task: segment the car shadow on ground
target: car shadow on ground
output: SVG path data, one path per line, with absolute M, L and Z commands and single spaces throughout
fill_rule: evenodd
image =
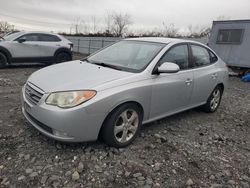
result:
M 90 147 L 93 149 L 104 149 L 108 147 L 100 138 L 98 140 L 90 142 L 72 142 L 74 143 L 58 141 L 48 137 L 44 135 L 37 130 L 31 125 L 30 125 L 28 121 L 22 122 L 27 125 L 28 129 L 25 131 L 29 131 L 32 136 L 33 137 L 42 143 L 46 144 L 50 147 L 55 147 L 55 149 L 65 149 L 76 150 L 84 148 Z M 157 128 L 156 130 L 155 126 L 164 126 L 166 127 L 166 123 L 170 121 L 172 122 L 171 124 L 167 125 L 167 127 L 174 129 L 178 129 L 180 128 L 178 124 L 174 122 L 180 119 L 182 119 L 188 118 L 188 116 L 203 114 L 207 114 L 206 113 L 201 111 L 199 107 L 192 109 L 182 112 L 169 116 L 163 118 L 149 123 L 143 124 L 142 129 L 141 127 L 140 133 L 147 135 L 148 130 L 154 131 L 154 129 L 156 134 L 157 132 Z
M 21 68 L 19 69 L 28 68 L 42 68 L 50 65 L 39 63 L 31 63 L 33 64 L 29 63 L 23 63 L 21 64 L 14 64 L 6 66 L 4 69 L 16 69 Z

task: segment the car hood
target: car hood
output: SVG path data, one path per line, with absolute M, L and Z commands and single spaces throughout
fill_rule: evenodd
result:
M 50 66 L 39 70 L 34 73 L 29 77 L 28 82 L 30 82 L 41 89 L 46 92 L 51 92 L 62 91 L 75 90 L 92 89 L 105 83 L 131 76 L 135 73 L 126 72 L 113 69 L 106 67 L 104 67 L 89 63 L 78 60 L 77 61 L 73 61 Z

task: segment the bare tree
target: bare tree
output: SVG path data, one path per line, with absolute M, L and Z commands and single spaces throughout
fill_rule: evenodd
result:
M 122 37 L 124 35 L 128 28 L 131 23 L 132 25 L 131 16 L 129 14 L 125 14 L 119 13 L 114 12 L 112 15 L 112 32 L 113 32 L 115 36 Z
M 90 25 L 89 24 L 84 22 L 83 25 L 83 31 L 81 31 L 85 34 L 89 34 L 90 32 Z
M 93 15 L 91 19 L 92 21 L 92 31 L 93 33 L 97 33 L 98 31 L 98 21 L 96 17 L 94 16 Z
M 141 31 L 138 35 L 141 37 L 163 37 L 163 33 L 162 33 L 160 28 L 156 28 L 152 30 L 147 31 L 149 30 L 147 30 Z
M 168 25 L 163 22 L 163 30 L 162 32 L 163 36 L 168 37 L 176 37 L 178 33 L 178 30 L 173 23 L 169 24 Z
M 209 27 L 203 26 L 205 27 L 201 26 L 197 26 L 199 25 L 193 26 L 194 25 L 190 25 L 188 26 L 189 32 L 189 33 L 188 37 L 194 38 L 198 38 L 208 36 L 210 33 L 211 32 L 211 28 Z
M 14 25 L 12 25 L 5 21 L 0 21 L 0 35 L 2 33 L 6 33 L 10 32 L 14 30 Z
M 76 34 L 80 34 L 82 31 L 84 22 L 79 17 L 77 18 L 76 18 L 75 22 L 71 25 L 70 29 L 70 33 L 74 32 Z
M 211 31 L 211 27 L 204 27 L 201 33 L 200 34 L 201 37 L 208 36 L 210 35 Z
M 191 37 L 197 34 L 197 30 L 200 28 L 196 25 L 197 26 L 193 26 L 191 23 L 189 26 L 188 24 L 189 36 Z
M 104 29 L 105 27 L 105 32 L 108 34 L 110 34 L 112 30 L 112 18 L 113 18 L 111 13 L 109 12 L 107 12 L 105 17 L 104 20 L 105 24 Z

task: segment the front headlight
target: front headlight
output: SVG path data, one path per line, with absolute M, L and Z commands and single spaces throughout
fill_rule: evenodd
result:
M 54 105 L 63 108 L 70 108 L 78 105 L 89 100 L 95 96 L 96 95 L 96 91 L 90 90 L 84 90 L 82 91 L 71 91 L 59 92 L 51 93 L 49 96 L 46 100 L 46 104 L 50 105 Z

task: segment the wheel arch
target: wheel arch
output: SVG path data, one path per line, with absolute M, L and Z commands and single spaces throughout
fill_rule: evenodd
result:
M 100 138 L 102 130 L 103 130 L 104 126 L 104 125 L 106 121 L 112 113 L 113 112 L 118 108 L 123 105 L 126 104 L 130 103 L 135 104 L 140 108 L 142 115 L 142 120 L 144 116 L 144 111 L 143 106 L 137 101 L 133 100 L 129 100 L 127 101 L 123 101 L 113 107 L 112 110 L 109 111 L 104 120 L 105 121 L 103 121 L 98 134 L 98 139 Z
M 71 56 L 72 59 L 72 52 L 67 48 L 63 47 L 58 49 L 57 49 L 54 54 L 54 58 L 55 57 L 60 53 L 66 53 Z
M 222 94 L 224 91 L 224 84 L 222 83 L 218 83 L 216 87 L 220 87 L 222 90 Z

